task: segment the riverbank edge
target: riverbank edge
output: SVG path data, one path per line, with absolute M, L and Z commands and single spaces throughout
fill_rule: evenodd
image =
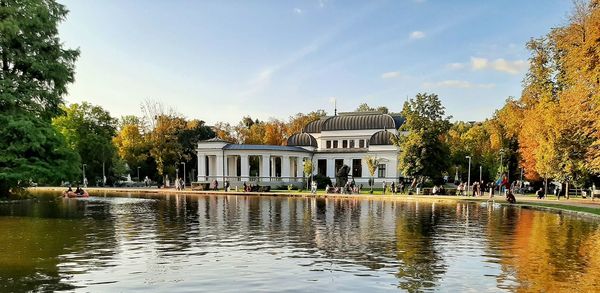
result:
M 167 194 L 172 195 L 176 194 L 193 195 L 216 195 L 255 196 L 277 196 L 292 197 L 325 198 L 363 199 L 384 200 L 399 200 L 434 201 L 458 201 L 491 202 L 503 205 L 510 205 L 539 210 L 559 212 L 566 212 L 576 215 L 596 218 L 600 220 L 600 202 L 597 204 L 591 204 L 579 202 L 570 202 L 566 200 L 559 201 L 549 200 L 539 200 L 528 197 L 522 196 L 517 197 L 518 204 L 510 204 L 502 196 L 496 196 L 491 200 L 487 197 L 474 197 L 443 195 L 444 196 L 421 195 L 383 195 L 361 194 L 328 194 L 320 193 L 314 194 L 307 192 L 296 192 L 274 191 L 270 192 L 212 191 L 184 190 L 149 188 L 125 188 L 89 187 L 85 189 L 91 194 L 102 192 L 103 193 L 134 193 L 157 194 Z M 33 187 L 28 189 L 35 192 L 63 192 L 65 187 Z M 589 211 L 581 211 L 582 208 Z

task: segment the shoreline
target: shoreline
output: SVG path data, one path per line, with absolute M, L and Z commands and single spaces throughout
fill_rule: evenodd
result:
M 485 202 L 493 201 L 495 203 L 547 211 L 569 212 L 577 215 L 590 216 L 597 218 L 600 217 L 600 201 L 593 201 L 589 199 L 576 198 L 559 200 L 553 199 L 539 199 L 532 197 L 520 195 L 516 196 L 517 204 L 509 204 L 503 196 L 494 196 L 491 200 L 486 196 L 479 197 L 446 195 L 413 195 L 399 194 L 395 195 L 389 194 L 330 194 L 322 193 L 312 194 L 309 192 L 285 191 L 255 192 L 231 191 L 227 192 L 223 191 L 204 191 L 187 189 L 187 190 L 177 190 L 170 188 L 165 189 L 153 188 L 123 188 L 101 187 L 89 187 L 85 189 L 93 196 L 94 193 L 127 193 L 150 194 L 167 194 L 172 195 L 176 194 L 191 195 L 224 195 L 247 196 L 268 196 L 326 198 L 363 199 L 388 200 L 406 200 L 429 201 L 462 201 Z M 27 190 L 35 192 L 63 192 L 65 187 L 32 187 Z

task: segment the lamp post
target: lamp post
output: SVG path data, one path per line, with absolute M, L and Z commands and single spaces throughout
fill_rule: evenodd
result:
M 482 167 L 480 164 L 479 172 L 480 170 L 480 174 L 479 178 L 480 180 L 479 181 L 480 185 L 482 181 Z
M 183 178 L 184 182 L 182 187 L 184 190 L 186 183 L 186 166 L 185 162 L 181 162 L 182 165 L 183 163 Z
M 88 165 L 85 164 L 81 165 L 81 169 L 83 170 L 82 172 L 81 185 L 83 185 L 83 187 L 88 187 L 86 186 L 85 185 L 85 166 L 86 166 Z
M 140 181 L 140 168 L 138 165 L 137 170 L 137 174 L 138 184 Z
M 469 161 L 468 162 L 468 175 L 467 192 L 467 196 L 469 195 L 470 191 L 470 178 L 471 172 L 470 174 L 471 170 L 471 156 L 466 156 L 465 159 L 466 157 Z

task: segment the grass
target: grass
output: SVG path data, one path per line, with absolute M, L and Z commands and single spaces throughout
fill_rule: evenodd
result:
M 600 216 L 600 208 L 588 207 L 576 206 L 572 205 L 558 204 L 543 203 L 533 202 L 527 202 L 522 204 L 522 205 L 533 206 L 537 206 L 555 209 L 572 211 L 588 213 Z

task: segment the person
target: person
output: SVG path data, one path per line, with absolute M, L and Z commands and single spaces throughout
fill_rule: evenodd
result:
M 506 199 L 509 203 L 514 204 L 516 203 L 516 199 L 513 193 L 512 194 L 512 190 L 508 189 L 506 195 Z
M 392 181 L 391 186 L 391 190 L 393 195 L 397 194 L 396 193 L 396 186 L 394 181 Z
M 435 186 L 432 188 L 432 195 L 437 195 L 438 193 L 438 189 L 437 185 L 433 185 Z
M 385 194 L 386 192 L 387 184 L 385 180 L 384 180 L 382 185 L 383 189 L 382 194 Z
M 543 199 L 544 197 L 544 195 L 541 187 L 536 191 L 536 195 L 537 199 Z
M 78 185 L 75 191 L 76 194 L 80 194 L 81 192 L 81 190 L 79 186 Z
M 399 191 L 402 195 L 404 192 L 404 183 L 405 182 L 401 181 L 399 183 Z
M 180 190 L 180 183 L 179 179 L 176 179 L 175 182 L 175 188 L 177 191 Z
M 247 192 L 247 185 L 245 181 L 243 183 L 243 191 L 246 192 Z
M 183 179 L 181 177 L 180 182 L 180 188 L 181 190 L 185 190 L 185 183 Z
M 227 192 L 229 191 L 230 184 L 228 180 L 226 180 L 224 184 L 224 191 Z
M 218 182 L 215 178 L 213 181 L 213 191 L 217 191 L 218 189 Z
M 312 180 L 311 185 L 311 194 L 316 194 L 317 190 L 317 184 L 315 180 Z

